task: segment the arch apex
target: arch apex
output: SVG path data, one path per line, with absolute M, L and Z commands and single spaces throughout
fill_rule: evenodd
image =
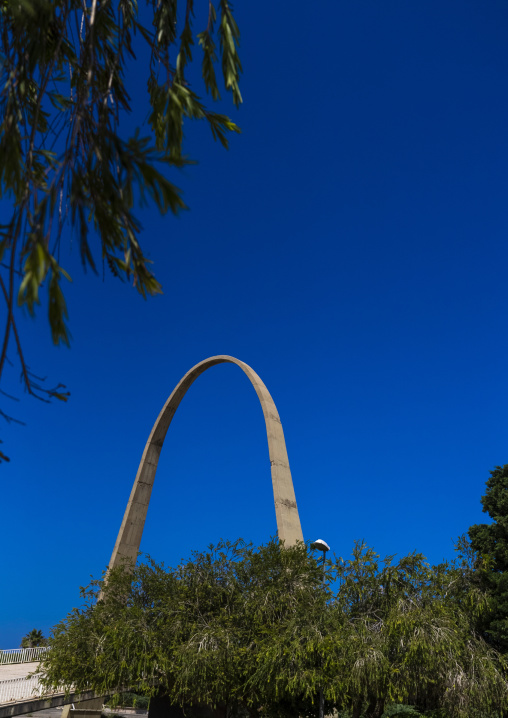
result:
M 264 417 L 267 435 L 278 536 L 288 547 L 303 540 L 303 536 L 296 501 L 281 421 L 275 404 L 264 383 L 252 368 L 240 360 L 228 355 L 216 355 L 200 362 L 190 369 L 179 382 L 164 405 L 151 431 L 145 446 L 110 562 L 109 570 L 126 560 L 135 564 L 139 549 L 160 454 L 168 430 L 174 415 L 181 401 L 192 384 L 206 369 L 221 363 L 235 363 L 248 377 L 260 402 Z

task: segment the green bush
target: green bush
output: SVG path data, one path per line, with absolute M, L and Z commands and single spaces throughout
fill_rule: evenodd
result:
M 418 718 L 424 715 L 414 708 L 414 707 L 402 704 L 392 704 L 394 705 L 387 706 L 383 714 L 382 718 L 392 718 L 392 716 L 396 716 L 396 718 Z

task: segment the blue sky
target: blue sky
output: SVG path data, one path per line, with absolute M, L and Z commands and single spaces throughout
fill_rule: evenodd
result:
M 201 126 L 186 128 L 186 150 L 200 162 L 174 174 L 190 208 L 177 219 L 142 211 L 143 239 L 165 293 L 146 302 L 111 276 L 82 275 L 76 243 L 71 244 L 66 264 L 74 280 L 67 290 L 73 344 L 71 350 L 52 348 L 44 315 L 20 322 L 24 345 L 33 370 L 68 385 L 72 395 L 68 404 L 43 405 L 26 399 L 11 408 L 27 425 L 1 427 L 10 464 L 3 465 L 0 618 L 0 648 L 14 647 L 33 626 L 46 631 L 80 601 L 78 588 L 107 566 L 147 436 L 164 401 L 187 369 L 213 354 L 231 354 L 250 364 L 266 383 L 281 415 L 305 539 L 324 538 L 338 555 L 348 555 L 355 539 L 364 539 L 383 555 L 420 550 L 432 561 L 453 557 L 453 539 L 484 518 L 479 501 L 491 468 L 508 462 L 506 396 L 508 295 L 506 291 L 508 156 L 507 36 L 508 7 L 502 0 L 421 3 L 325 0 L 319 3 L 234 4 L 241 35 L 243 107 L 238 112 L 225 101 L 221 106 L 243 129 L 226 153 Z M 163 449 L 141 549 L 171 564 L 221 537 L 264 542 L 276 529 L 263 416 L 250 382 L 237 367 L 221 364 L 198 378 L 178 410 Z M 142 68 L 133 67 L 130 82 L 140 116 L 145 114 Z M 5 388 L 19 395 L 18 377 L 12 374 Z

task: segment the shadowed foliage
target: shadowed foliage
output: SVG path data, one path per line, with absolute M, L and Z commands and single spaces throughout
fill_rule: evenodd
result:
M 493 521 L 489 524 L 479 524 L 471 526 L 468 532 L 472 548 L 477 556 L 477 578 L 483 590 L 490 594 L 490 610 L 482 616 L 479 626 L 486 639 L 501 652 L 508 653 L 508 465 L 496 466 L 486 484 L 486 491 L 481 500 L 484 512 L 488 514 Z

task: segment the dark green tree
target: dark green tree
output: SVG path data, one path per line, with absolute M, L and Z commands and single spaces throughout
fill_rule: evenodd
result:
M 227 116 L 211 111 L 192 87 L 187 76 L 198 44 L 201 49 L 202 91 L 219 100 L 219 83 L 215 71 L 220 61 L 223 87 L 230 92 L 236 106 L 241 102 L 239 83 L 241 67 L 237 51 L 239 32 L 228 0 L 195 2 L 191 0 L 148 0 L 140 6 L 136 0 L 0 0 L 0 194 L 5 218 L 0 226 L 0 300 L 4 302 L 6 319 L 0 345 L 0 380 L 3 373 L 12 339 L 26 392 L 44 400 L 68 398 L 62 386 L 48 387 L 29 370 L 17 325 L 17 307 L 25 307 L 33 315 L 43 287 L 47 294 L 49 324 L 54 344 L 70 344 L 63 285 L 70 277 L 59 261 L 61 243 L 75 231 L 84 268 L 107 267 L 114 276 L 130 281 L 143 297 L 162 292 L 140 243 L 141 225 L 135 211 L 137 204 L 152 204 L 162 213 L 177 213 L 185 206 L 179 189 L 168 179 L 168 171 L 188 162 L 183 154 L 183 121 L 200 119 L 209 125 L 213 137 L 228 147 L 228 134 L 240 130 Z M 144 134 L 124 123 L 132 108 L 125 79 L 137 53 L 145 57 L 146 103 L 149 128 Z M 194 29 L 194 12 L 198 14 L 200 32 Z M 134 104 L 143 106 L 143 98 L 134 97 Z
M 65 684 L 78 690 L 93 689 L 105 695 L 132 688 L 187 707 L 220 706 L 227 716 L 253 714 L 274 718 L 317 715 L 319 692 L 323 690 L 326 713 L 345 711 L 353 718 L 380 718 L 390 704 L 412 705 L 422 710 L 443 710 L 448 718 L 490 717 L 508 706 L 508 694 L 501 657 L 474 632 L 474 626 L 487 601 L 479 589 L 464 581 L 461 562 L 431 567 L 416 553 L 394 562 L 390 557 L 381 562 L 375 552 L 361 544 L 354 548 L 352 560 L 328 562 L 324 584 L 321 569 L 303 544 L 286 549 L 274 541 L 257 549 L 242 543 L 224 543 L 171 570 L 151 562 L 138 566 L 132 574 L 121 570 L 112 571 L 106 584 L 96 581 L 84 595 L 88 602 L 55 627 L 42 668 L 47 686 Z M 103 599 L 96 601 L 101 588 Z
M 44 636 L 41 630 L 33 629 L 22 638 L 20 646 L 22 648 L 30 648 L 42 646 L 47 646 L 48 641 Z
M 492 523 L 472 525 L 468 532 L 472 549 L 477 553 L 477 577 L 482 586 L 490 595 L 490 610 L 482 619 L 480 626 L 486 637 L 496 648 L 504 653 L 508 653 L 508 464 L 503 466 L 496 466 L 486 484 L 486 491 L 481 500 L 484 512 L 490 516 Z

